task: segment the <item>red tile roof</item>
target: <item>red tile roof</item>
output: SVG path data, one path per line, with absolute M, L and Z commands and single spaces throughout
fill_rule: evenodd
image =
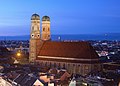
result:
M 44 56 L 59 57 L 65 57 L 70 58 L 85 59 L 98 59 L 98 55 L 97 54 L 91 45 L 87 42 L 82 42 L 84 41 L 78 42 L 59 42 L 51 41 L 47 41 L 45 42 L 44 42 L 41 48 L 38 56 Z

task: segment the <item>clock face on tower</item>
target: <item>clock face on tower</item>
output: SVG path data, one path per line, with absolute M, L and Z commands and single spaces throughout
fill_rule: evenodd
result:
M 34 34 L 31 34 L 31 38 L 34 38 Z
M 38 38 L 40 38 L 40 34 L 37 34 Z

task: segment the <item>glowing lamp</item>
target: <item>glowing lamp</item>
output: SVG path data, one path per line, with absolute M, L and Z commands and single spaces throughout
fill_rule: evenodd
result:
M 17 53 L 17 56 L 20 57 L 21 55 L 21 53 Z

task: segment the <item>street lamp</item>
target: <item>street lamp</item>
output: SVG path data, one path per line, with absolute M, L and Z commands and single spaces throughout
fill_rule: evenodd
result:
M 21 52 L 16 52 L 16 59 L 14 59 L 18 62 L 15 63 L 20 63 L 21 62 L 21 58 L 22 54 Z
M 20 57 L 21 55 L 20 51 L 19 53 L 18 51 L 17 56 Z

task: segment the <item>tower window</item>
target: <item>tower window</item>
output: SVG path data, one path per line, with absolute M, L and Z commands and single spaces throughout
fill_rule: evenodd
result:
M 48 31 L 51 31 L 49 29 L 48 27 Z
M 45 31 L 45 28 L 43 28 L 43 31 Z
M 32 30 L 34 30 L 34 26 L 32 26 Z
M 39 26 L 37 28 L 39 31 Z

